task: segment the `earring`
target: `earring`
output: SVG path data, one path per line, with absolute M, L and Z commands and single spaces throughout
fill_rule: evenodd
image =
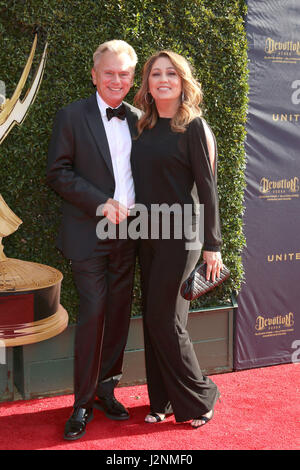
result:
M 181 99 L 182 104 L 185 100 L 184 90 L 183 92 L 182 90 Z
M 145 97 L 145 102 L 149 105 L 153 104 L 154 100 L 152 94 L 151 96 L 150 92 L 146 92 Z M 148 100 L 149 94 L 151 97 L 151 101 Z

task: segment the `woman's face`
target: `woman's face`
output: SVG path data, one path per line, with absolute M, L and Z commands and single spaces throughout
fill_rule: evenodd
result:
M 180 103 L 182 90 L 182 83 L 181 79 L 173 65 L 171 61 L 168 57 L 162 56 L 157 59 L 152 66 L 149 76 L 148 82 L 149 90 L 155 101 L 156 102 L 164 101 L 168 100 L 170 102 L 176 102 Z

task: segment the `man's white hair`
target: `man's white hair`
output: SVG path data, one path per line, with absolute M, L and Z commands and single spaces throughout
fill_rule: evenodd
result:
M 101 59 L 101 57 L 104 53 L 108 51 L 118 54 L 126 53 L 130 58 L 132 63 L 132 67 L 135 68 L 137 61 L 138 61 L 136 53 L 132 46 L 131 46 L 126 42 L 122 40 L 110 40 L 99 45 L 93 55 L 94 67 L 98 64 Z

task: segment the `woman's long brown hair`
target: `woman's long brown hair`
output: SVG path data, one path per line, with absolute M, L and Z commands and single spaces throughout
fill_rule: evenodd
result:
M 171 121 L 171 127 L 174 132 L 184 132 L 188 124 L 197 116 L 201 116 L 202 112 L 200 107 L 203 97 L 201 86 L 193 76 L 192 69 L 189 63 L 183 56 L 168 50 L 163 50 L 153 55 L 148 59 L 143 68 L 142 79 L 142 84 L 134 99 L 134 104 L 145 112 L 137 123 L 138 137 L 145 128 L 153 128 L 158 120 L 158 112 L 154 100 L 149 92 L 148 81 L 151 70 L 156 60 L 160 57 L 167 57 L 172 63 L 182 82 L 183 99 L 175 115 Z

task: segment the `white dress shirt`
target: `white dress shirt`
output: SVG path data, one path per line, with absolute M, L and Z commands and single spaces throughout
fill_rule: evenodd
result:
M 100 96 L 97 91 L 96 93 L 97 101 L 104 126 L 108 142 L 111 156 L 115 183 L 115 190 L 113 198 L 128 208 L 133 207 L 135 202 L 135 194 L 130 161 L 131 147 L 132 145 L 131 136 L 128 125 L 127 120 L 121 120 L 114 116 L 109 122 L 106 113 L 106 108 L 109 107 Z

